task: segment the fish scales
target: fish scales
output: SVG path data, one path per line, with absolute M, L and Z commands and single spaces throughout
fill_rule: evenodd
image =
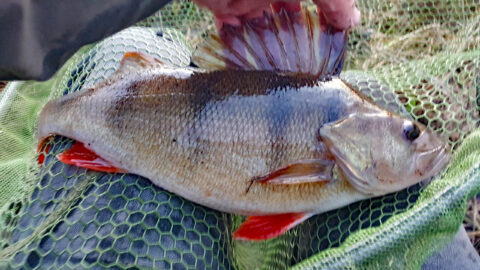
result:
M 144 176 L 159 186 L 185 197 L 222 211 L 246 214 L 265 214 L 282 212 L 287 208 L 294 212 L 308 212 L 332 209 L 345 202 L 335 201 L 331 194 L 338 194 L 338 198 L 347 198 L 353 201 L 366 196 L 354 190 L 343 178 L 327 185 L 321 182 L 290 185 L 254 185 L 246 192 L 249 180 L 300 160 L 319 158 L 318 141 L 318 130 L 326 123 L 338 120 L 359 108 L 379 109 L 356 94 L 338 79 L 319 83 L 308 76 L 300 77 L 266 71 L 231 71 L 199 72 L 184 69 L 182 76 L 165 74 L 161 69 L 111 78 L 100 87 L 62 98 L 48 105 L 42 114 L 39 137 L 60 134 L 83 142 L 91 149 L 113 164 L 130 172 Z M 294 197 L 296 202 L 295 206 L 290 205 Z

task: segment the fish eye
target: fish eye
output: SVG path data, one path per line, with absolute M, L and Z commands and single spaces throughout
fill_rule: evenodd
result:
M 418 126 L 416 124 L 409 121 L 405 123 L 404 124 L 402 128 L 403 134 L 406 139 L 410 141 L 413 141 L 418 138 L 420 134 L 420 130 Z

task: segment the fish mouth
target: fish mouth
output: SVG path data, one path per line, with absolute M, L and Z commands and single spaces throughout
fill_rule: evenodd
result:
M 420 181 L 421 186 L 425 187 L 429 185 L 435 179 L 434 175 L 435 176 L 444 169 L 444 168 L 448 163 L 450 159 L 451 155 L 448 150 L 448 144 L 443 146 L 438 147 L 434 150 L 430 152 L 437 152 L 436 157 L 432 159 L 429 163 L 429 165 L 431 168 L 429 172 L 422 181 Z
M 431 172 L 427 175 L 430 177 L 435 175 L 443 169 L 448 163 L 450 159 L 451 155 L 451 154 L 448 150 L 448 144 L 444 144 L 442 145 L 437 147 L 425 153 L 430 155 L 435 155 L 435 158 L 431 159 L 427 166 L 425 167 L 426 171 Z

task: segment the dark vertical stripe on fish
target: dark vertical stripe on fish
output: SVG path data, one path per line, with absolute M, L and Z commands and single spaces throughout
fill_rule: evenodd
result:
M 265 95 L 274 89 L 282 89 L 289 88 L 296 89 L 302 85 L 313 85 L 316 81 L 309 77 L 295 77 L 287 75 L 283 76 L 270 71 L 260 71 L 255 72 L 247 71 L 230 71 L 218 71 L 206 73 L 194 73 L 191 78 L 184 81 L 182 91 L 186 91 L 192 93 L 190 100 L 191 108 L 193 108 L 190 129 L 187 133 L 191 142 L 191 146 L 195 149 L 192 153 L 191 158 L 197 161 L 197 167 L 209 152 L 209 151 L 199 139 L 206 120 L 206 116 L 208 113 L 205 108 L 209 105 L 230 97 L 234 95 L 245 96 Z M 279 115 L 275 113 L 275 107 L 283 104 L 265 104 L 269 109 L 270 115 L 265 118 L 274 120 L 267 124 L 272 140 L 271 155 L 277 155 L 281 152 L 283 133 L 290 124 L 290 114 L 291 108 Z M 270 158 L 269 160 L 279 160 L 279 158 Z M 233 89 L 232 85 L 238 86 Z M 272 167 L 277 164 L 271 164 Z
M 269 153 L 270 157 L 266 159 L 271 162 L 266 166 L 272 170 L 276 170 L 282 164 L 278 164 L 278 160 L 289 160 L 283 156 L 288 155 L 289 151 L 282 150 L 282 148 L 286 147 L 285 143 L 287 142 L 286 138 L 289 128 L 292 124 L 293 116 L 293 103 L 288 99 L 274 98 L 271 104 L 266 104 L 268 108 L 266 119 L 268 119 L 268 131 L 271 144 Z M 276 91 L 275 95 L 285 95 L 284 89 Z

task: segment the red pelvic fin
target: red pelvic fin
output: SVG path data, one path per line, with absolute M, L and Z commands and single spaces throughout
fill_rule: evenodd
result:
M 44 163 L 45 158 L 45 154 L 49 154 L 48 153 L 50 149 L 51 145 L 47 145 L 47 144 L 51 139 L 51 137 L 48 137 L 41 140 L 36 151 L 40 153 L 38 157 L 38 164 L 41 165 Z M 44 153 L 41 152 L 44 151 Z
M 125 173 L 126 171 L 122 169 L 117 168 L 104 159 L 100 157 L 95 153 L 85 147 L 83 143 L 79 142 L 75 142 L 73 146 L 69 149 L 62 153 L 56 156 L 58 159 L 64 163 L 81 167 L 97 171 L 109 173 Z
M 287 214 L 282 214 L 262 216 L 251 216 L 247 218 L 245 222 L 241 224 L 239 228 L 234 232 L 233 237 L 236 240 L 244 240 L 257 241 L 270 239 L 281 235 L 290 229 L 294 227 L 307 219 L 312 216 L 312 214 L 306 213 L 285 213 Z

